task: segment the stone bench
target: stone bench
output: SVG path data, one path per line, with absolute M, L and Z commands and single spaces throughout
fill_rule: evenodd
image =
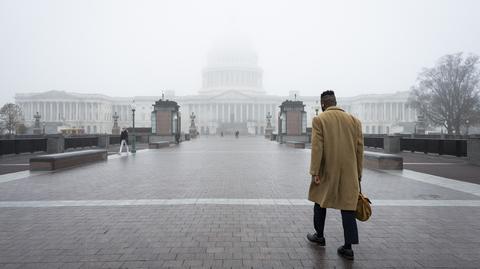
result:
M 60 169 L 70 167 L 76 166 L 87 163 L 91 162 L 107 160 L 108 155 L 107 150 L 103 149 L 92 149 L 90 150 L 75 151 L 73 152 L 59 153 L 46 155 L 42 155 L 30 158 L 30 170 L 35 171 L 47 171 Z
M 170 142 L 168 141 L 159 141 L 157 142 L 150 142 L 149 145 L 149 149 L 156 149 L 168 147 L 170 146 Z
M 305 148 L 305 144 L 304 142 L 292 141 L 286 141 L 285 144 L 290 147 L 297 148 Z
M 364 167 L 372 169 L 395 170 L 403 170 L 403 157 L 399 155 L 382 153 L 378 152 L 364 151 Z

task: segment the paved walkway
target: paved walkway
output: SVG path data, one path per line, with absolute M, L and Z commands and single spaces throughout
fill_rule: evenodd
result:
M 413 268 L 431 267 L 478 268 L 480 258 L 480 185 L 457 181 L 406 170 L 402 172 L 387 172 L 368 170 L 364 172 L 363 191 L 373 199 L 374 216 L 368 222 L 359 223 L 360 245 L 354 247 L 356 258 L 355 262 L 347 262 L 337 256 L 336 249 L 344 241 L 339 211 L 329 210 L 325 232 L 328 245 L 324 248 L 308 243 L 305 238 L 306 232 L 312 232 L 312 204 L 305 200 L 310 179 L 307 173 L 311 151 L 291 148 L 260 138 L 226 138 L 205 137 L 168 148 L 156 150 L 140 150 L 136 155 L 110 156 L 108 161 L 51 173 L 31 173 L 27 171 L 0 176 L 0 268 L 278 268 L 382 268 L 386 267 Z

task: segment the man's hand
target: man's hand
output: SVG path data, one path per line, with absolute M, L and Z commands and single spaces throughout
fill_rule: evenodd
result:
M 313 176 L 312 176 L 314 183 L 318 185 L 320 182 L 320 176 L 316 175 L 315 175 Z

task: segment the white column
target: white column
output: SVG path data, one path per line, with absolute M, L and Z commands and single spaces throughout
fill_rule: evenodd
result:
M 46 102 L 41 102 L 42 108 L 41 106 L 42 111 L 42 115 L 43 121 L 46 121 Z
M 257 119 L 256 118 L 256 111 L 255 107 L 256 105 L 254 102 L 252 105 L 252 119 L 255 123 Z
M 206 117 L 206 122 L 208 126 L 208 122 L 210 121 L 210 104 L 204 104 L 204 106 Z
M 45 116 L 45 121 L 50 121 L 50 113 L 51 115 L 50 106 L 50 102 L 46 101 L 45 104 L 45 112 L 46 118 Z
M 266 117 L 267 105 L 268 104 L 263 104 L 263 112 L 262 119 L 262 123 L 265 122 Z
M 210 114 L 209 112 L 210 116 L 210 121 L 214 121 L 215 116 L 214 111 L 214 105 L 212 104 L 210 104 Z
M 44 115 L 43 119 L 44 121 L 48 121 L 48 114 L 47 103 L 45 100 L 43 103 L 43 108 L 44 112 L 43 116 Z
M 218 112 L 218 121 L 219 123 L 223 122 L 223 105 L 222 103 L 218 103 L 217 105 L 218 109 L 217 114 Z
M 256 122 L 259 122 L 260 120 L 261 106 L 260 104 L 256 104 L 256 117 L 255 115 L 256 119 L 255 118 Z
M 391 105 L 391 112 L 392 110 L 391 116 L 391 120 L 394 121 L 395 121 L 397 117 L 396 114 L 396 103 L 392 102 Z
M 219 115 L 219 119 L 218 117 L 219 122 L 224 122 L 224 105 L 223 103 L 219 103 L 218 105 L 219 107 L 219 112 L 218 110 Z
M 79 120 L 78 113 L 79 111 L 78 106 L 78 102 L 75 102 L 75 120 L 78 121 Z
M 383 102 L 382 107 L 383 107 L 382 120 L 383 121 L 387 120 L 386 119 L 386 104 L 387 103 Z
M 244 121 L 243 116 L 243 105 L 245 104 L 240 104 L 240 122 L 243 122 Z
M 41 121 L 44 121 L 46 118 L 45 111 L 45 107 L 44 102 L 39 102 L 39 106 L 40 112 L 42 119 L 41 117 Z
M 409 122 L 410 120 L 409 114 L 409 110 L 406 103 L 404 103 L 404 120 L 405 122 Z
M 228 114 L 228 108 L 226 103 L 223 103 L 222 106 L 222 116 L 223 122 L 228 122 L 226 114 Z

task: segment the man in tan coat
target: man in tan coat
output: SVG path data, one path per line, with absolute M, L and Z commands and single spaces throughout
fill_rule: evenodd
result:
M 343 228 L 344 230 L 345 244 L 338 249 L 338 253 L 345 258 L 353 260 L 354 256 L 351 244 L 358 244 L 358 235 L 355 214 L 359 193 L 359 186 L 362 173 L 363 155 L 363 136 L 360 121 L 340 108 L 336 106 L 336 99 L 333 91 L 324 91 L 321 96 L 322 113 L 313 119 L 312 128 L 312 143 L 310 173 L 312 177 L 308 199 L 314 203 L 314 226 L 316 233 L 307 235 L 308 240 L 325 246 L 325 239 L 323 234 L 327 207 L 341 210 Z

